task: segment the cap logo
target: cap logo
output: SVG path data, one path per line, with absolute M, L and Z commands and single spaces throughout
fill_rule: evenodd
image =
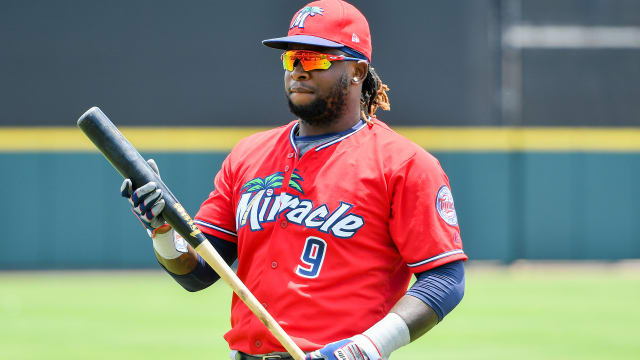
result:
M 322 8 L 314 6 L 313 7 L 307 6 L 299 11 L 297 15 L 289 28 L 291 29 L 295 27 L 304 28 L 304 24 L 306 20 L 309 16 L 322 15 L 324 10 Z
M 357 34 L 353 33 L 352 36 L 352 42 L 357 43 L 361 42 L 360 41 L 359 36 L 358 38 Z

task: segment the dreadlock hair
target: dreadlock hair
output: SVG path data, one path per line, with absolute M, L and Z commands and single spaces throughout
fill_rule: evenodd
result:
M 361 114 L 367 123 L 372 124 L 372 123 L 369 117 L 375 116 L 375 112 L 379 107 L 386 111 L 390 111 L 390 105 L 388 96 L 386 92 L 390 90 L 388 86 L 382 83 L 381 79 L 372 66 L 369 66 L 367 75 L 362 85 L 361 104 Z

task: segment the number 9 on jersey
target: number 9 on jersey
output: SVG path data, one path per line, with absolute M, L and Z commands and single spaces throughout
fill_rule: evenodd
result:
M 315 278 L 319 275 L 324 259 L 326 252 L 326 242 L 320 238 L 311 236 L 306 239 L 305 245 L 302 254 L 300 258 L 303 264 L 297 266 L 296 272 L 299 276 L 307 278 Z

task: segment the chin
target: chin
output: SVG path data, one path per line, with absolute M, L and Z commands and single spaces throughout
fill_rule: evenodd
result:
M 294 93 L 290 94 L 289 99 L 294 105 L 299 106 L 303 106 L 311 104 L 316 98 L 314 94 L 310 93 Z

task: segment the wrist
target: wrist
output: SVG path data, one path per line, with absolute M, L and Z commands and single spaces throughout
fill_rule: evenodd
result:
M 188 248 L 185 240 L 172 229 L 170 225 L 166 224 L 156 229 L 151 234 L 154 250 L 162 258 L 171 260 L 179 257 L 188 252 Z
M 388 359 L 391 353 L 401 347 L 410 343 L 410 336 L 409 329 L 405 321 L 397 314 L 393 313 L 390 313 L 370 328 L 360 335 L 367 339 L 376 349 L 380 354 L 383 359 Z
M 156 235 L 163 234 L 164 234 L 172 230 L 172 229 L 171 225 L 165 223 L 161 226 L 157 228 L 156 228 L 152 231 L 151 236 L 153 239 Z

